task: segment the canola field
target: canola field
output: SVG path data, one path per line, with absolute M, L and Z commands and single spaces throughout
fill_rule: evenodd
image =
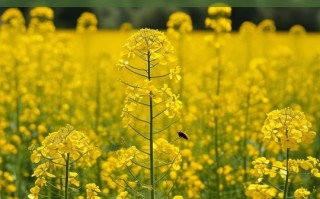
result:
M 137 198 L 156 199 L 168 198 L 179 199 L 226 199 L 243 198 L 266 199 L 277 198 L 290 199 L 320 198 L 320 142 L 318 134 L 320 127 L 320 35 L 315 33 L 307 33 L 302 26 L 296 25 L 286 32 L 277 32 L 273 21 L 265 20 L 258 24 L 244 22 L 238 31 L 231 31 L 231 7 L 209 7 L 205 23 L 208 29 L 204 31 L 193 31 L 191 19 L 187 13 L 177 12 L 168 17 L 167 30 L 135 29 L 128 23 L 123 24 L 119 30 L 97 30 L 98 21 L 93 13 L 83 13 L 79 18 L 76 30 L 59 30 L 53 25 L 54 12 L 48 7 L 39 7 L 31 9 L 29 25 L 18 9 L 10 8 L 1 14 L 0 39 L 0 199 L 133 199 Z

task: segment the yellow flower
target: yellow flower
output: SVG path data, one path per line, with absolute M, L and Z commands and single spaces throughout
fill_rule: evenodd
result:
M 79 18 L 78 17 L 77 24 L 77 31 L 82 32 L 88 31 L 89 32 L 94 32 L 98 29 L 97 28 L 98 21 L 95 15 L 95 14 L 88 12 L 83 12 Z
M 255 24 L 249 21 L 246 21 L 242 23 L 239 29 L 239 31 L 240 33 L 245 35 L 247 36 L 252 35 L 256 32 L 257 28 Z
M 51 159 L 53 163 L 61 164 L 65 164 L 65 157 L 68 153 L 70 156 L 70 161 L 77 161 L 80 163 L 90 165 L 94 162 L 97 157 L 93 158 L 89 155 L 94 155 L 91 153 L 95 152 L 96 147 L 92 144 L 87 136 L 83 132 L 75 131 L 72 126 L 67 126 L 67 127 L 59 129 L 59 131 L 50 134 L 42 141 L 42 146 L 33 151 L 31 158 L 33 162 L 38 163 L 42 157 L 45 159 Z M 100 154 L 94 153 L 98 155 Z
M 135 157 L 135 156 L 139 154 L 139 151 L 135 148 L 137 147 L 133 146 L 127 149 L 128 150 L 122 149 L 121 149 L 118 151 L 117 151 L 119 162 L 118 167 L 121 167 L 125 165 L 126 166 L 130 166 L 132 165 L 132 161 Z
M 99 188 L 99 186 L 98 186 L 94 183 L 89 183 L 85 185 L 87 186 L 86 187 L 87 199 L 101 199 L 101 197 L 97 196 L 99 192 L 101 192 Z
M 270 161 L 264 157 L 259 157 L 261 158 L 258 158 L 251 163 L 254 165 L 254 169 L 252 171 L 252 175 L 256 176 L 257 177 L 263 177 L 264 175 L 268 175 L 269 171 L 269 169 L 268 169 Z
M 132 28 L 134 28 L 132 24 L 128 22 L 123 22 L 125 23 L 122 23 L 119 29 L 121 30 L 119 31 L 129 31 L 134 29 Z
M 179 96 L 177 96 L 173 94 L 172 93 L 171 99 L 167 101 L 166 106 L 167 108 L 165 112 L 164 112 L 168 117 L 169 118 L 173 118 L 180 115 L 182 107 L 182 103 L 179 99 L 178 100 Z
M 193 27 L 192 26 L 192 22 L 191 17 L 187 14 L 183 12 L 176 12 L 172 14 L 171 14 L 167 23 L 168 33 L 170 35 L 178 39 L 184 34 L 192 31 Z
M 272 188 L 271 188 L 267 185 L 254 184 L 250 184 L 248 188 L 246 190 L 245 194 L 250 197 L 256 199 L 271 199 L 277 195 L 277 193 L 276 189 Z
M 295 190 L 294 195 L 295 198 L 298 199 L 307 199 L 310 194 L 310 193 L 307 189 L 303 188 L 298 188 L 300 189 Z
M 5 11 L 1 16 L 2 26 L 3 30 L 9 30 L 24 31 L 25 29 L 25 21 L 23 16 L 20 10 L 16 8 L 10 8 L 6 10 Z
M 53 32 L 55 29 L 55 27 L 53 23 L 54 13 L 52 9 L 48 7 L 35 7 L 37 8 L 33 8 L 30 12 L 30 16 L 31 16 L 29 27 L 29 31 L 34 32 L 46 33 L 47 32 Z
M 225 4 L 219 3 L 215 3 L 217 4 L 212 4 L 208 9 L 208 14 L 211 15 L 215 15 L 230 16 L 231 14 L 231 10 L 233 9 L 229 6 Z
M 120 65 L 124 63 L 130 70 L 134 70 L 137 72 L 146 68 L 144 68 L 131 65 L 131 64 L 131 60 L 137 56 L 144 57 L 150 61 L 151 67 L 155 66 L 159 67 L 160 66 L 165 66 L 174 67 L 173 63 L 176 61 L 173 50 L 173 46 L 171 44 L 166 38 L 163 33 L 156 30 L 148 29 L 141 29 L 141 30 L 129 38 L 127 42 L 124 46 L 124 51 L 122 52 L 122 56 L 121 60 Z M 129 62 L 130 64 L 125 64 Z
M 6 192 L 11 193 L 17 192 L 15 191 L 17 190 L 15 185 L 9 184 L 11 185 L 7 185 L 6 188 Z
M 33 187 L 30 189 L 31 194 L 28 195 L 28 198 L 31 199 L 38 199 L 39 197 L 40 188 L 37 186 Z
M 269 19 L 266 19 L 264 20 L 258 24 L 258 29 L 262 32 L 268 33 L 268 32 L 270 33 L 275 32 L 276 28 L 274 23 L 275 22 Z
M 297 35 L 302 35 L 306 34 L 306 31 L 304 27 L 300 25 L 293 25 L 290 29 L 290 31 L 289 29 L 290 34 Z
M 53 178 L 56 176 L 46 171 L 49 169 L 49 163 L 44 163 L 39 165 L 38 165 L 35 170 L 32 176 L 40 177 L 44 177 L 47 176 L 51 178 Z
M 305 143 L 311 144 L 315 136 L 315 132 L 309 131 L 311 124 L 305 117 L 303 113 L 299 111 L 294 111 L 290 108 L 286 108 L 281 110 L 275 110 L 267 114 L 267 118 L 265 121 L 261 131 L 264 135 L 264 139 L 267 141 L 272 140 L 280 144 L 283 150 L 289 149 L 293 151 L 297 151 L 300 144 Z
M 80 182 L 79 181 L 75 179 L 78 175 L 76 172 L 69 172 L 69 179 L 70 183 L 76 186 L 77 187 L 81 186 L 80 185 Z
M 116 198 L 117 199 L 130 199 L 128 196 L 128 192 L 126 191 L 124 191 L 120 193 Z
M 232 28 L 231 25 L 231 20 L 228 18 L 231 14 L 231 7 L 223 4 L 224 5 L 218 4 L 212 4 L 208 9 L 208 15 L 210 16 L 205 19 L 205 23 L 206 27 L 213 29 L 215 32 L 219 33 L 226 32 L 230 32 Z
M 289 159 L 289 169 L 290 173 L 299 173 L 299 166 L 298 161 L 291 159 Z
M 41 150 L 42 148 L 41 147 L 35 150 L 34 149 L 31 156 L 31 160 L 33 163 L 37 163 L 40 162 L 42 154 L 41 155 Z
M 177 80 L 181 80 L 181 78 L 182 78 L 180 74 L 181 70 L 180 66 L 176 66 L 175 68 L 170 69 L 170 71 L 169 78 L 172 79 L 175 77 Z

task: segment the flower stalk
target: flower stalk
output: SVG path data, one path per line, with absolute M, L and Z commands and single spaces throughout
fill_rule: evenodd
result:
M 290 148 L 287 148 L 286 153 L 287 153 L 286 158 L 286 177 L 285 181 L 284 194 L 283 198 L 286 199 L 287 199 L 288 195 L 289 179 L 290 172 L 289 169 L 289 162 L 290 152 Z
M 164 83 L 164 79 L 167 78 L 180 80 L 180 66 L 175 64 L 176 60 L 173 51 L 173 47 L 163 34 L 159 31 L 147 29 L 143 29 L 131 37 L 125 45 L 125 50 L 118 64 L 119 70 L 123 70 L 123 78 L 132 75 L 136 78 L 136 82 L 132 82 L 132 78 L 129 82 L 121 80 L 127 85 L 127 95 L 122 113 L 123 120 L 126 126 L 143 139 L 147 145 L 138 147 L 133 146 L 126 151 L 122 150 L 118 151 L 121 162 L 128 159 L 122 159 L 122 156 L 126 157 L 128 155 L 131 157 L 130 162 L 126 163 L 126 167 L 134 166 L 147 171 L 149 178 L 137 180 L 142 189 L 148 189 L 142 194 L 137 187 L 135 189 L 131 187 L 127 181 L 122 179 L 117 179 L 122 181 L 126 184 L 125 188 L 135 195 L 144 195 L 144 197 L 154 199 L 157 197 L 163 197 L 171 192 L 172 188 L 164 191 L 160 196 L 157 186 L 167 176 L 169 172 L 163 172 L 167 166 L 169 171 L 172 168 L 178 168 L 176 162 L 180 161 L 178 150 L 172 145 L 165 145 L 174 149 L 174 153 L 177 157 L 170 155 L 162 157 L 163 153 L 158 151 L 164 150 L 165 143 L 169 143 L 164 139 L 155 139 L 154 134 L 159 133 L 171 125 L 161 130 L 155 130 L 155 120 L 163 120 L 166 116 L 170 119 L 179 116 L 182 104 L 177 95 L 173 94 L 167 83 Z M 147 130 L 143 131 L 141 127 L 132 122 L 136 122 L 144 126 Z M 138 179 L 134 172 L 129 172 L 133 179 Z M 147 112 L 141 112 L 142 107 Z M 157 173 L 160 177 L 156 179 Z M 162 171 L 159 167 L 163 167 Z M 142 182 L 146 180 L 148 183 Z
M 215 114 L 214 119 L 215 124 L 214 135 L 214 140 L 216 165 L 215 173 L 216 177 L 216 183 L 217 191 L 216 198 L 219 199 L 220 199 L 220 176 L 218 171 L 220 167 L 220 163 L 219 144 L 219 119 L 217 115 L 218 114 Z M 220 89 L 221 73 L 221 62 L 220 51 L 221 50 L 217 49 L 218 67 L 217 81 L 216 88 L 216 96 L 218 97 L 220 93 Z M 219 105 L 215 105 L 216 110 L 219 109 Z
M 66 158 L 65 162 L 66 160 L 65 171 L 65 188 L 64 186 L 65 190 L 64 197 L 66 199 L 68 199 L 69 182 L 69 169 L 70 153 L 68 153 L 66 154 Z
M 150 152 L 149 150 L 150 156 L 150 176 L 151 194 L 151 199 L 154 199 L 155 197 L 154 177 L 154 161 L 153 142 L 153 101 L 152 97 L 153 95 L 152 91 L 150 91 L 149 98 L 149 108 L 150 112 L 149 113 L 149 119 L 150 117 L 149 124 L 150 128 L 149 130 L 149 134 Z M 151 81 L 151 77 L 150 58 L 150 54 L 149 50 L 147 55 L 148 73 L 148 80 Z

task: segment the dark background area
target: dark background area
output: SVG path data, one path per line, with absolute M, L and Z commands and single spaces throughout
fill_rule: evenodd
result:
M 144 28 L 144 27 L 160 29 L 166 29 L 166 22 L 168 19 L 170 14 L 176 11 L 183 11 L 191 15 L 193 22 L 194 29 L 205 29 L 204 22 L 205 18 L 207 15 L 207 8 L 199 8 L 167 7 L 127 8 L 107 7 L 97 8 L 70 7 L 66 8 L 53 8 L 55 15 L 55 24 L 57 28 L 66 29 L 73 29 L 76 27 L 77 19 L 83 11 L 89 11 L 95 13 L 98 17 L 100 29 L 118 29 L 122 23 L 127 22 L 132 23 L 134 28 Z M 293 25 L 298 24 L 303 25 L 307 31 L 320 31 L 320 8 L 259 8 L 251 7 L 249 8 L 233 8 L 231 17 L 232 21 L 233 30 L 238 30 L 242 22 L 247 20 L 257 24 L 264 19 L 270 19 L 274 20 L 277 28 L 277 30 L 286 31 Z M 28 23 L 30 8 L 20 8 Z M 0 13 L 1 15 L 6 8 L 0 8 Z

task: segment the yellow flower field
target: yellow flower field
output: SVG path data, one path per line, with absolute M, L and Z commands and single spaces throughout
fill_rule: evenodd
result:
M 97 30 L 98 21 L 93 13 L 85 13 L 79 18 L 76 30 L 57 30 L 53 24 L 54 14 L 50 8 L 42 7 L 34 8 L 30 13 L 30 24 L 26 24 L 20 10 L 9 8 L 1 15 L 0 35 L 0 199 L 61 199 L 95 199 L 104 198 L 125 199 L 138 198 L 209 199 L 252 198 L 257 199 L 280 198 L 320 198 L 320 142 L 318 134 L 320 127 L 320 35 L 316 33 L 307 33 L 302 26 L 296 25 L 286 32 L 277 32 L 273 21 L 265 20 L 256 25 L 245 21 L 238 32 L 231 32 L 231 7 L 208 7 L 207 17 L 204 22 L 209 29 L 205 31 L 193 31 L 192 20 L 187 13 L 177 12 L 168 17 L 167 30 L 133 29 L 131 24 L 124 24 L 120 30 Z

